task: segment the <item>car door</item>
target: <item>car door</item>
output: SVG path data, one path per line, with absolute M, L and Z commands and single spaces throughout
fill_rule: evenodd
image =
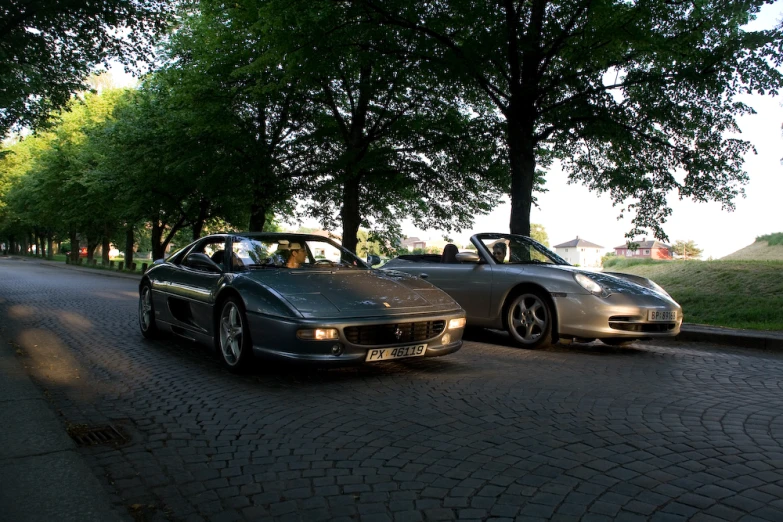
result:
M 422 265 L 417 275 L 445 291 L 460 304 L 466 312 L 468 321 L 480 321 L 489 318 L 492 295 L 493 267 L 486 263 L 463 263 L 443 264 L 427 263 Z
M 169 296 L 167 302 L 167 306 L 175 321 L 175 325 L 191 330 L 208 333 L 212 331 L 213 309 L 216 293 L 224 277 L 225 268 L 222 258 L 218 258 L 220 252 L 226 252 L 228 246 L 226 237 L 220 236 L 210 236 L 197 243 L 183 258 L 180 264 L 176 265 L 176 269 L 171 271 L 168 283 Z M 193 254 L 203 254 L 213 259 L 220 268 L 210 268 L 194 262 Z

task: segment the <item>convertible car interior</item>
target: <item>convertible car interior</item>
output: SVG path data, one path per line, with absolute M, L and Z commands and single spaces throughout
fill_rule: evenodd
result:
M 455 245 L 450 243 L 444 246 L 442 254 L 407 254 L 398 256 L 399 259 L 414 262 L 430 263 L 453 264 L 459 263 L 456 256 L 459 251 L 458 247 Z

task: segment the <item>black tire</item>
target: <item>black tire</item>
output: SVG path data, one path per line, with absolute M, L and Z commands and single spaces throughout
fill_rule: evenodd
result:
M 600 339 L 603 343 L 610 346 L 619 347 L 626 347 L 631 345 L 636 340 L 631 340 L 619 338 L 609 338 L 605 339 Z
M 232 372 L 239 373 L 247 370 L 253 357 L 252 352 L 252 344 L 244 308 L 241 300 L 235 297 L 229 297 L 222 305 L 217 320 L 215 336 L 215 342 L 218 353 L 224 366 Z
M 153 339 L 158 337 L 160 333 L 155 320 L 154 307 L 152 296 L 152 290 L 149 282 L 144 282 L 140 289 L 138 315 L 140 329 L 143 336 L 148 339 Z
M 552 328 L 553 320 L 551 308 L 548 299 L 538 291 L 532 290 L 526 290 L 521 293 L 511 297 L 506 308 L 506 327 L 512 339 L 518 346 L 530 349 L 535 349 L 550 346 L 552 342 Z

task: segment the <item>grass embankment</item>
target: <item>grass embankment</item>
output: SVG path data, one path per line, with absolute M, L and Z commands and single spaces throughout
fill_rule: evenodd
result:
M 650 278 L 662 286 L 682 307 L 685 322 L 718 326 L 762 330 L 783 330 L 783 261 L 720 260 L 714 261 L 664 261 L 615 259 L 606 263 L 603 270 L 630 273 Z

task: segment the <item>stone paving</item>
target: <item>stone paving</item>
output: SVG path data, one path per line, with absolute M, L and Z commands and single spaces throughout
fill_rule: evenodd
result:
M 84 448 L 80 452 L 106 487 L 118 512 L 129 521 L 335 520 L 350 521 L 517 520 L 783 521 L 783 354 L 688 343 L 638 343 L 627 349 L 593 343 L 530 351 L 513 348 L 503 333 L 470 330 L 463 350 L 444 358 L 401 361 L 330 370 L 263 364 L 247 376 L 226 373 L 209 349 L 172 337 L 153 342 L 143 340 L 136 324 L 136 281 L 61 270 L 31 263 L 4 261 L 0 266 L 0 338 L 12 342 L 66 425 L 113 423 L 132 438 L 128 445 Z

